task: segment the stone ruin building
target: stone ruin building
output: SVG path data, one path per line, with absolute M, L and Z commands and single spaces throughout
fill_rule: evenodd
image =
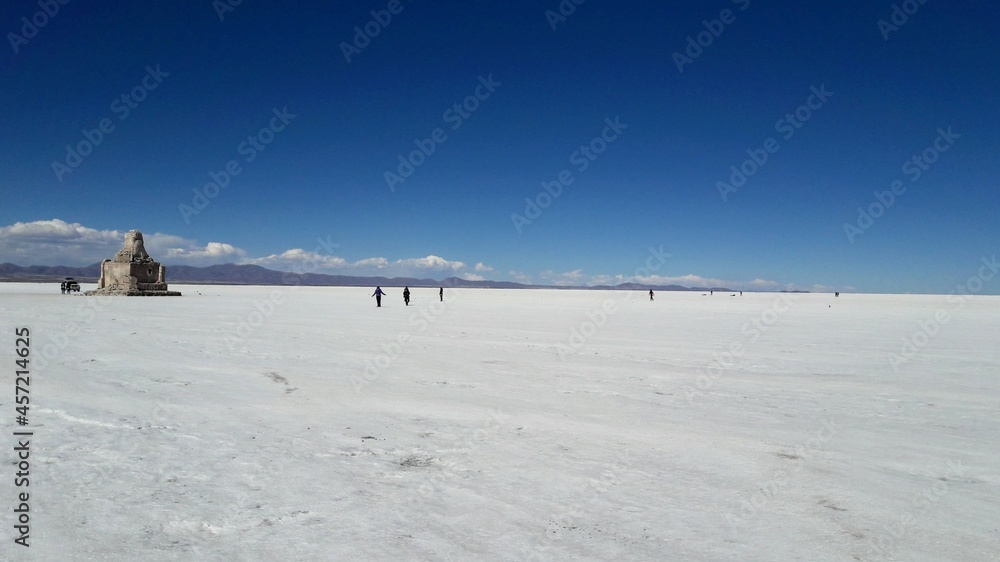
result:
M 144 248 L 142 233 L 138 230 L 131 230 L 126 234 L 123 248 L 117 252 L 113 259 L 105 259 L 101 264 L 101 271 L 97 290 L 87 291 L 85 295 L 156 296 L 181 296 L 180 292 L 168 290 L 165 280 L 165 267 L 151 258 Z

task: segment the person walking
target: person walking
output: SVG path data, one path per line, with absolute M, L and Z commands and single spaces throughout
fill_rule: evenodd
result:
M 654 299 L 654 294 L 653 290 L 650 290 L 649 293 L 650 301 L 653 301 Z
M 441 302 L 443 302 L 443 287 L 440 287 L 439 292 L 439 297 Z
M 410 292 L 407 285 L 407 287 L 404 287 L 403 294 L 403 295 L 405 306 L 409 306 L 410 296 Z
M 381 289 L 380 287 L 376 287 L 376 289 L 372 296 L 376 297 L 377 307 L 381 307 L 381 297 L 385 294 Z

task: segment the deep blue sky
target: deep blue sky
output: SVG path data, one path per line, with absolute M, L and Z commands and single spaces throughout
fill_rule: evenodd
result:
M 894 292 L 950 292 L 980 271 L 981 261 L 998 253 L 1000 40 L 997 7 L 988 3 L 928 1 L 895 30 L 881 31 L 878 20 L 892 21 L 893 2 L 694 1 L 654 3 L 587 0 L 553 30 L 545 10 L 559 11 L 559 2 L 401 2 L 402 9 L 348 62 L 342 50 L 388 1 L 286 3 L 246 0 L 220 18 L 211 0 L 182 2 L 68 3 L 52 18 L 41 18 L 37 2 L 7 2 L 0 8 L 2 141 L 0 157 L 0 260 L 22 264 L 93 263 L 118 249 L 123 231 L 141 228 L 154 257 L 168 263 L 246 262 L 282 269 L 305 265 L 329 273 L 480 277 L 550 283 L 644 280 L 766 289 L 793 288 Z M 448 136 L 410 177 L 390 191 L 384 175 L 438 127 Z M 722 197 L 717 186 L 770 137 L 780 146 L 739 190 Z M 232 159 L 242 170 L 198 215 L 183 216 L 180 208 Z M 575 180 L 536 219 L 517 230 L 512 219 L 565 169 Z M 115 128 L 61 181 L 52 167 L 106 117 Z M 906 189 L 869 228 L 849 238 L 844 229 L 898 179 Z M 569 159 L 617 117 L 627 127 L 583 172 Z M 719 35 L 679 72 L 674 56 L 727 8 L 733 13 Z M 239 144 L 269 124 L 276 108 L 296 115 L 250 163 Z M 774 126 L 822 87 L 833 93 L 788 140 Z M 500 84 L 454 131 L 445 112 L 489 77 Z M 916 180 L 902 167 L 949 129 L 959 136 Z M 167 74 L 128 115 L 114 102 L 157 67 Z M 642 270 L 652 246 L 673 254 L 649 279 Z M 16 40 L 25 18 L 48 21 L 26 42 Z M 1000 280 L 988 280 L 982 292 L 1000 294 Z M 318 248 L 317 238 L 338 244 Z

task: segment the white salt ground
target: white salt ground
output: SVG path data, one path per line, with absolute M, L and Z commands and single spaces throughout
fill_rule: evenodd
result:
M 0 351 L 5 359 L 0 414 L 4 428 L 0 504 L 4 511 L 0 560 L 701 560 L 995 560 L 1000 549 L 1000 296 L 960 300 L 935 295 L 721 294 L 658 292 L 653 302 L 642 292 L 447 289 L 443 305 L 434 289 L 415 288 L 409 310 L 394 287 L 377 310 L 369 288 L 292 288 L 175 285 L 182 298 L 94 298 L 60 295 L 54 284 L 0 284 Z M 15 425 L 15 328 L 31 329 L 30 425 Z M 15 488 L 16 440 L 12 431 L 31 430 L 29 488 Z M 14 543 L 17 492 L 30 491 L 30 549 Z

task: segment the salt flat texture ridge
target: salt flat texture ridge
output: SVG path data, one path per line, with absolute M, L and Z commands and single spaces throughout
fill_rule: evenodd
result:
M 653 302 L 642 292 L 448 289 L 440 304 L 436 289 L 413 289 L 413 305 L 404 308 L 400 288 L 390 288 L 378 310 L 368 288 L 185 286 L 180 299 L 118 299 L 60 295 L 52 284 L 0 284 L 0 313 L 5 369 L 0 414 L 7 431 L 0 496 L 6 514 L 0 559 L 75 560 L 914 560 L 994 560 L 1000 549 L 1000 421 L 1000 297 L 802 294 L 658 292 Z M 31 328 L 32 529 L 30 550 L 13 543 L 14 329 Z

